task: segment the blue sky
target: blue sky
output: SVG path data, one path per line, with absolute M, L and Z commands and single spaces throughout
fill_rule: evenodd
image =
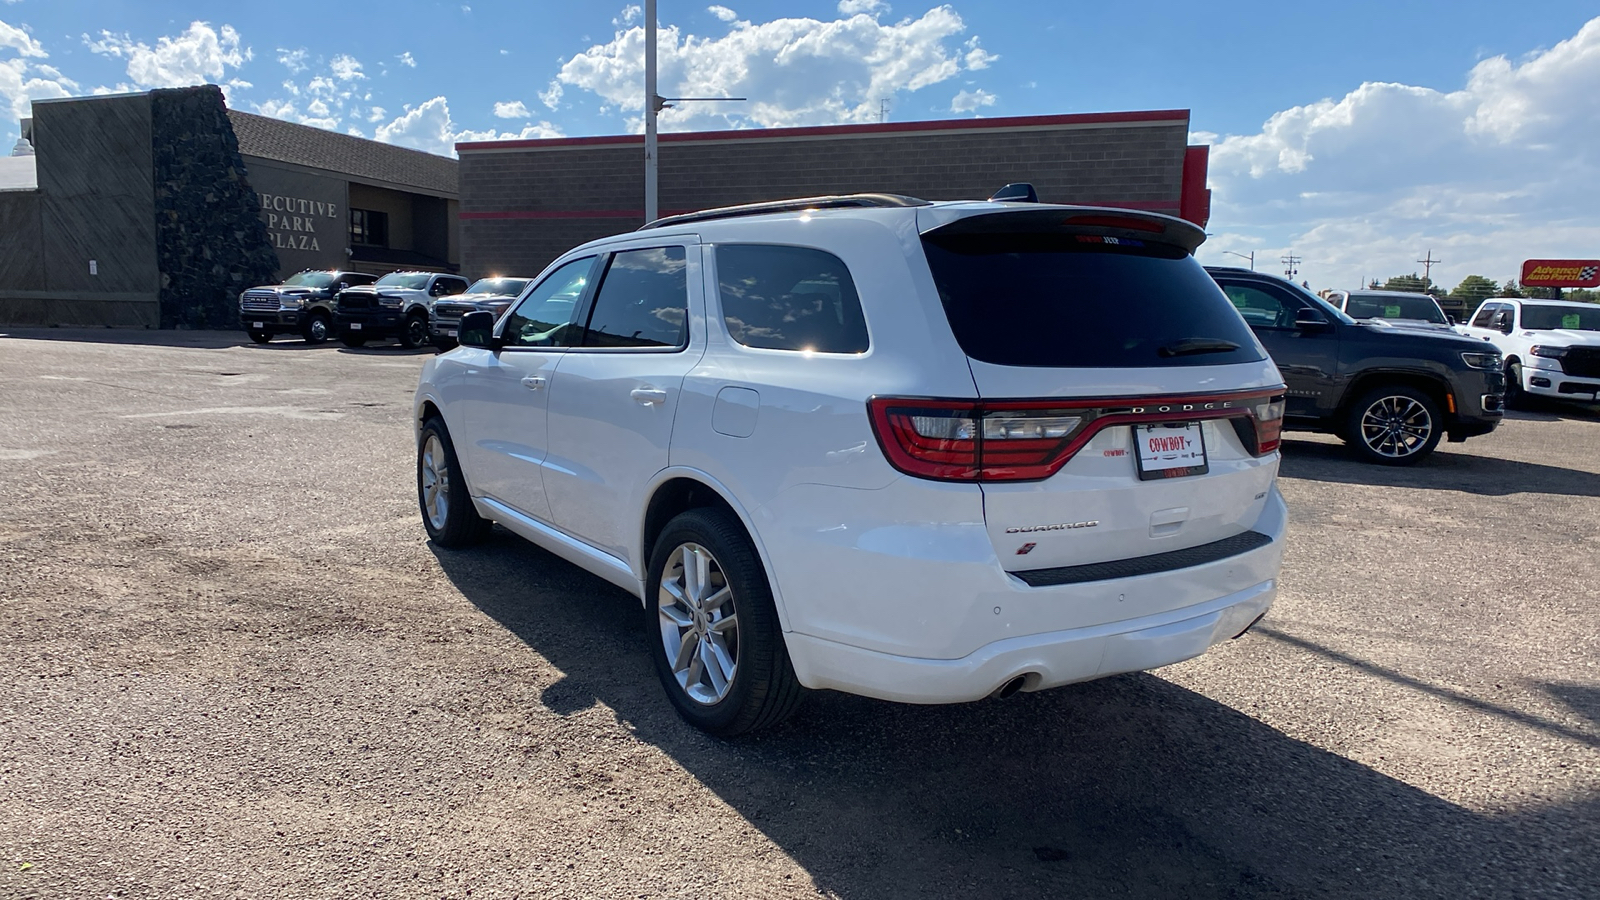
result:
M 1351 285 L 1361 278 L 1410 272 L 1428 249 L 1445 261 L 1436 278 L 1451 285 L 1470 272 L 1505 280 L 1527 256 L 1600 255 L 1600 22 L 1594 2 L 1282 3 L 924 2 L 865 0 L 694 3 L 661 0 L 663 93 L 745 95 L 751 103 L 695 105 L 668 113 L 664 129 L 701 129 L 875 121 L 886 99 L 891 120 L 1160 108 L 1191 108 L 1194 140 L 1213 143 L 1213 236 L 1201 257 L 1226 262 L 1228 248 L 1270 260 L 1293 250 L 1314 287 Z M 406 0 L 377 4 L 286 0 L 256 4 L 114 0 L 0 0 L 0 99 L 9 108 L 0 135 L 9 147 L 29 99 L 210 81 L 224 84 L 232 106 L 447 154 L 456 139 L 605 134 L 638 129 L 640 95 L 638 13 L 627 4 Z

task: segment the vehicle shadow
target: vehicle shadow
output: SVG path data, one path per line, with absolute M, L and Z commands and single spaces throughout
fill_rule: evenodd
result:
M 255 346 L 243 331 L 229 330 L 181 330 L 114 328 L 42 327 L 0 327 L 0 339 L 13 339 L 112 344 L 137 344 L 159 346 L 210 349 L 220 349 L 239 346 Z M 306 346 L 301 342 L 285 342 L 289 346 Z
M 1595 845 L 1600 796 L 1499 817 L 1473 812 L 1268 727 L 1250 716 L 1150 674 L 1134 674 L 1006 700 L 940 707 L 899 705 L 828 692 L 814 693 L 796 719 L 771 733 L 724 743 L 684 725 L 664 699 L 645 651 L 645 625 L 637 599 L 498 529 L 487 544 L 467 551 L 434 550 L 444 571 L 468 599 L 565 675 L 541 696 L 548 708 L 563 717 L 602 703 L 638 738 L 661 749 L 804 868 L 822 891 L 844 898 L 941 897 L 1483 897 L 1600 895 L 1595 863 L 1570 848 Z
M 1503 496 L 1519 493 L 1541 493 L 1600 498 L 1600 474 L 1574 469 L 1438 450 L 1426 459 L 1411 467 L 1387 467 L 1356 461 L 1343 445 L 1285 438 L 1279 472 L 1283 477 L 1337 483 L 1458 491 L 1486 496 Z

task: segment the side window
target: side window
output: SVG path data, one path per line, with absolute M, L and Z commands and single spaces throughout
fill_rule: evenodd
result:
M 869 337 L 857 291 L 844 261 L 827 252 L 808 248 L 772 245 L 721 245 L 716 248 L 717 276 L 723 319 L 731 337 L 738 343 L 755 348 L 858 354 L 869 349 Z
M 1500 304 L 1486 303 L 1482 307 L 1476 314 L 1471 323 L 1473 327 L 1486 328 L 1492 327 L 1492 321 L 1496 311 L 1500 308 Z
M 531 290 L 507 317 L 501 335 L 506 346 L 573 346 L 579 331 L 573 322 L 595 261 L 595 257 L 586 257 L 563 264 Z
M 1224 285 L 1223 290 L 1247 324 L 1254 328 L 1288 328 L 1293 327 L 1297 305 L 1286 303 L 1279 297 L 1260 288 L 1243 285 Z
M 441 291 L 441 295 L 456 295 L 464 292 L 468 286 L 466 282 L 458 278 L 451 277 L 442 280 L 444 285 Z
M 372 284 L 376 280 L 376 276 L 362 273 L 346 273 L 343 277 L 344 281 L 352 286 Z
M 679 348 L 687 346 L 687 277 L 685 248 L 677 246 L 623 251 L 614 254 L 599 287 L 581 344 L 586 347 Z

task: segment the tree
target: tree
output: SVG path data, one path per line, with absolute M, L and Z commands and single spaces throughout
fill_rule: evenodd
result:
M 1516 279 L 1511 279 L 1501 288 L 1499 296 L 1513 298 L 1521 298 L 1525 296 Z
M 1482 300 L 1500 295 L 1500 286 L 1492 280 L 1480 275 L 1468 275 L 1450 292 L 1449 296 L 1464 301 L 1467 309 L 1475 309 Z
M 1413 274 L 1391 277 L 1385 282 L 1383 289 L 1387 290 L 1417 293 L 1426 293 L 1432 285 L 1431 280 Z
M 1577 302 L 1594 303 L 1600 303 L 1600 290 L 1578 288 L 1574 289 L 1567 289 L 1564 293 L 1563 299 Z

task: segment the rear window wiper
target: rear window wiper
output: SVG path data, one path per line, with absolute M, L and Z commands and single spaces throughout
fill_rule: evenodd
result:
M 1219 353 L 1237 351 L 1241 345 L 1231 341 L 1214 338 L 1191 338 L 1178 341 L 1158 349 L 1158 355 L 1164 358 L 1209 353 Z

